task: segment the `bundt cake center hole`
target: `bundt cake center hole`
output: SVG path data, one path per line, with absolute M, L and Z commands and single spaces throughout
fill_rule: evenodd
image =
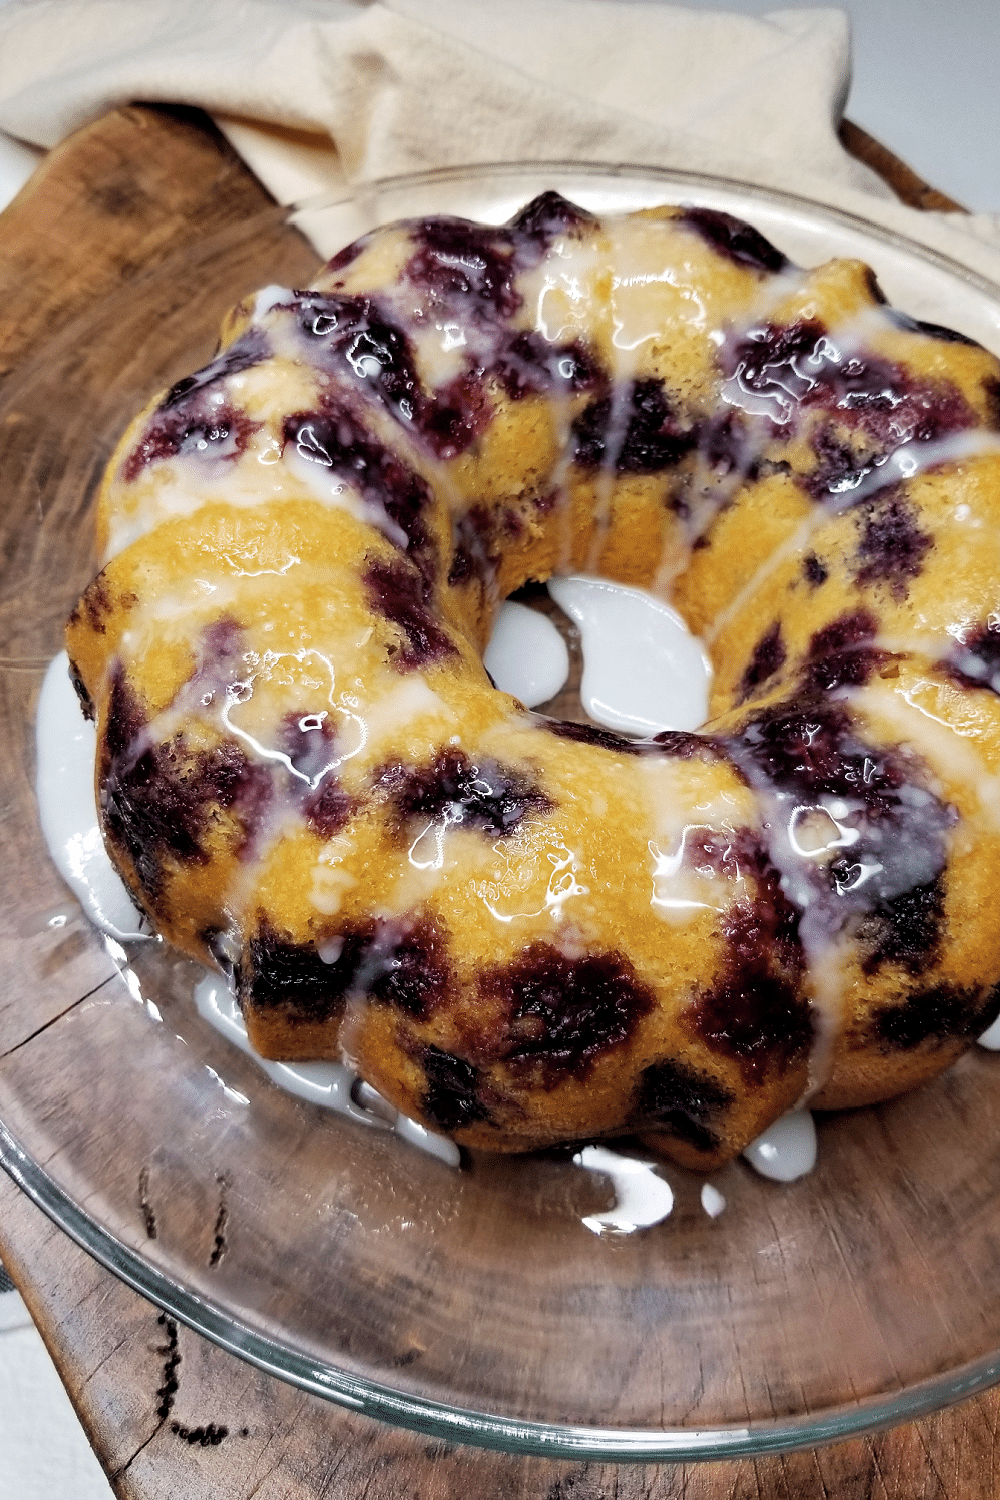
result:
M 690 632 L 681 615 L 663 600 L 641 588 L 597 575 L 555 576 L 544 584 L 531 580 L 509 596 L 483 660 L 496 685 L 546 717 L 642 740 L 665 731 L 697 732 L 707 720 L 712 673 L 711 660 L 703 642 Z

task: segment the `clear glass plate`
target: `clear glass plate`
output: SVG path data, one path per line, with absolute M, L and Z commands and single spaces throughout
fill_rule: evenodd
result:
M 34 793 L 34 711 L 44 666 L 60 647 L 63 621 L 94 569 L 90 502 L 103 465 L 125 423 L 150 394 L 209 358 L 224 309 L 262 283 L 304 284 L 319 261 L 305 234 L 329 252 L 378 222 L 441 210 L 500 220 L 545 186 L 599 210 L 689 200 L 742 214 L 802 264 L 848 253 L 872 262 L 890 298 L 913 315 L 956 327 L 1000 351 L 1000 291 L 960 267 L 859 220 L 792 197 L 698 176 L 554 164 L 440 173 L 377 185 L 348 200 L 273 211 L 191 249 L 52 335 L 1 407 L 0 650 L 4 857 L 0 871 L 0 1161 L 33 1198 L 90 1253 L 173 1315 L 261 1367 L 353 1409 L 435 1435 L 521 1452 L 606 1458 L 701 1459 L 803 1446 L 919 1414 L 1000 1379 L 1000 1299 L 993 1294 L 1000 1236 L 1000 1113 L 994 1106 L 998 1060 L 977 1050 L 936 1083 L 886 1106 L 821 1119 L 819 1163 L 812 1175 L 788 1186 L 764 1181 L 740 1161 L 711 1176 L 727 1207 L 714 1219 L 701 1207 L 702 1178 L 667 1166 L 674 1211 L 654 1229 L 600 1239 L 582 1222 L 614 1201 L 610 1179 L 574 1164 L 570 1151 L 518 1159 L 471 1156 L 457 1172 L 383 1131 L 368 1129 L 282 1092 L 197 1016 L 194 966 L 154 943 L 120 950 L 89 928 L 49 863 L 38 827 Z

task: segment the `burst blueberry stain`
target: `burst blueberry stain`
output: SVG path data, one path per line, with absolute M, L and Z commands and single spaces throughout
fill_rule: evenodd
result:
M 684 426 L 660 379 L 646 378 L 632 382 L 619 406 L 610 395 L 600 397 L 586 406 L 572 424 L 572 450 L 575 461 L 587 470 L 608 465 L 618 473 L 651 474 L 673 467 L 699 444 L 698 426 Z
M 450 382 L 436 390 L 434 397 L 420 404 L 416 421 L 422 436 L 437 457 L 444 459 L 455 457 L 466 451 L 485 430 L 493 414 L 493 404 L 488 395 L 483 374 L 479 369 L 462 371 Z
M 207 842 L 221 811 L 233 814 L 237 824 L 230 836 L 239 855 L 271 794 L 271 785 L 265 769 L 249 762 L 239 746 L 224 740 L 211 750 L 190 750 L 182 733 L 163 743 L 149 743 L 142 709 L 120 662 L 113 672 L 106 720 L 99 748 L 103 822 L 110 838 L 128 853 L 143 893 L 152 900 L 160 894 L 169 861 L 203 863 L 209 858 Z
M 483 431 L 493 413 L 481 368 L 464 368 L 447 385 L 427 393 L 420 380 L 409 338 L 375 297 L 351 297 L 333 294 L 303 293 L 291 311 L 308 346 L 309 359 L 321 369 L 328 368 L 341 379 L 346 378 L 356 395 L 379 402 L 407 429 L 417 434 L 438 457 L 451 458 L 465 451 Z
M 538 716 L 539 726 L 559 738 L 628 756 L 664 756 L 680 759 L 703 757 L 714 758 L 719 753 L 715 741 L 709 737 L 683 731 L 662 731 L 651 739 L 641 740 L 632 739 L 623 734 L 588 723 L 550 719 Z
M 439 623 L 427 602 L 427 582 L 416 569 L 401 559 L 398 563 L 370 561 L 363 575 L 370 608 L 398 627 L 406 639 L 401 649 L 390 652 L 393 662 L 402 671 L 410 670 L 457 654 L 457 649 L 447 632 Z
M 523 774 L 486 759 L 474 764 L 457 747 L 442 750 L 431 765 L 423 768 L 393 764 L 382 768 L 375 775 L 376 784 L 387 794 L 399 823 L 408 827 L 414 819 L 439 820 L 468 827 L 492 836 L 505 836 L 514 832 L 529 814 L 546 814 L 554 808 L 550 799 Z
M 106 571 L 102 570 L 92 581 L 73 610 L 69 622 L 70 626 L 78 626 L 85 617 L 89 629 L 96 634 L 105 634 L 106 624 L 114 605 L 114 600 L 110 590 Z M 128 602 L 136 602 L 136 596 L 132 595 Z
M 641 1076 L 634 1106 L 633 1122 L 636 1129 L 655 1127 L 700 1152 L 709 1153 L 718 1150 L 720 1139 L 715 1126 L 735 1100 L 734 1095 L 715 1078 L 678 1060 L 667 1059 L 644 1068 Z
M 566 234 L 574 234 L 597 222 L 594 216 L 586 210 L 570 202 L 554 190 L 547 190 L 528 203 L 509 222 L 509 228 L 518 235 L 541 241 L 546 249 L 553 239 Z
M 68 665 L 70 680 L 82 713 L 85 719 L 90 722 L 94 722 L 96 715 L 95 706 L 80 672 L 75 662 L 70 658 Z
M 900 488 L 895 488 L 865 504 L 857 516 L 859 536 L 856 558 L 856 581 L 862 589 L 884 583 L 898 602 L 906 598 L 908 582 L 920 575 L 926 555 L 934 545 L 933 537 L 919 528 L 917 508 Z
M 754 903 L 735 902 L 724 915 L 720 928 L 726 944 L 722 968 L 714 986 L 700 994 L 684 1015 L 690 1027 L 709 1047 L 736 1060 L 746 1081 L 756 1083 L 775 1070 L 784 1072 L 806 1059 L 814 1036 L 811 1009 L 801 990 L 806 965 L 799 932 L 800 912 L 782 892 L 780 877 L 763 850 L 748 843 L 741 849 L 741 864 L 753 873 L 757 889 Z
M 235 968 L 237 992 L 241 1002 L 262 1009 L 282 1009 L 292 1023 L 323 1022 L 338 1019 L 343 1013 L 347 994 L 355 987 L 359 971 L 371 948 L 375 933 L 374 922 L 347 927 L 339 933 L 339 948 L 332 962 L 325 962 L 314 944 L 297 942 L 277 930 L 266 916 L 262 916 L 257 931 L 245 944 L 240 961 Z
M 862 970 L 868 978 L 877 973 L 887 964 L 898 965 L 913 977 L 922 974 L 933 961 L 938 950 L 945 921 L 945 891 L 943 873 L 931 880 L 918 885 L 893 898 L 876 903 L 859 928 L 856 938 L 863 952 Z
M 478 1094 L 479 1070 L 466 1060 L 429 1044 L 419 1050 L 418 1058 L 425 1072 L 426 1085 L 421 1104 L 424 1115 L 442 1131 L 453 1132 L 480 1121 L 489 1121 L 489 1112 Z
M 406 423 L 412 422 L 421 396 L 411 345 L 406 335 L 374 298 L 304 291 L 288 309 L 306 343 L 309 357 L 321 370 L 328 366 L 361 394 L 372 395 Z
M 260 426 L 230 404 L 220 386 L 229 377 L 242 372 L 267 359 L 270 353 L 270 342 L 264 330 L 251 328 L 203 369 L 175 383 L 151 417 L 140 441 L 123 464 L 122 479 L 131 483 L 147 464 L 180 455 L 202 458 L 234 458 L 244 451 L 251 436 Z
M 723 351 L 723 371 L 730 381 L 731 399 L 766 421 L 773 435 L 790 437 L 801 413 L 815 409 L 829 414 L 818 423 L 811 439 L 816 453 L 815 469 L 801 481 L 809 494 L 819 502 L 840 495 L 850 496 L 898 448 L 910 442 L 929 443 L 976 424 L 976 415 L 957 387 L 944 380 L 924 379 L 870 351 L 841 349 L 821 321 L 805 320 L 786 326 L 764 325 L 735 342 Z
M 829 571 L 825 564 L 813 553 L 808 553 L 803 560 L 803 573 L 806 580 L 813 589 L 817 588 L 827 581 L 829 575 Z
M 583 1081 L 603 1054 L 626 1044 L 643 1018 L 655 1007 L 655 993 L 637 976 L 628 958 L 615 951 L 571 959 L 550 944 L 541 941 L 531 944 L 513 963 L 485 968 L 479 978 L 479 992 L 492 1008 L 500 1005 L 505 1019 L 501 1025 L 491 1022 L 489 1034 L 478 1038 L 484 1056 L 507 1064 L 517 1072 L 539 1073 L 544 1087 L 550 1089 L 569 1076 Z
M 694 206 L 683 209 L 678 218 L 677 223 L 693 230 L 716 252 L 742 268 L 773 274 L 781 272 L 788 264 L 787 258 L 752 226 L 723 211 Z
M 447 939 L 432 920 L 425 917 L 391 941 L 380 959 L 368 984 L 368 994 L 374 1001 L 392 1006 L 417 1020 L 425 1020 L 446 1001 L 452 978 Z
M 132 483 L 147 464 L 178 457 L 219 461 L 234 460 L 245 451 L 251 437 L 261 424 L 253 421 L 225 400 L 216 400 L 214 394 L 198 389 L 169 408 L 161 407 L 152 415 L 139 442 L 122 465 L 121 476 L 126 483 Z
M 435 571 L 436 551 L 425 517 L 431 494 L 425 481 L 372 435 L 345 406 L 339 405 L 316 411 L 295 413 L 284 420 L 284 441 L 294 446 L 300 457 L 350 484 L 373 511 L 374 525 L 381 510 L 405 538 L 404 551 L 430 580 Z
M 518 401 L 528 394 L 546 394 L 554 390 L 575 394 L 607 383 L 607 376 L 591 354 L 578 342 L 559 345 L 553 344 L 536 332 L 520 331 L 509 338 L 490 371 L 510 400 Z
M 698 450 L 706 466 L 719 478 L 739 472 L 750 483 L 760 476 L 761 464 L 760 456 L 754 453 L 745 415 L 731 408 L 711 415 L 703 421 L 697 433 Z
M 924 1044 L 974 1039 L 992 1024 L 1000 1010 L 1000 985 L 986 992 L 977 987 L 964 987 L 942 982 L 906 996 L 901 1002 L 876 1007 L 867 1021 L 867 1039 L 884 1052 L 910 1051 Z
M 858 608 L 836 618 L 811 636 L 802 675 L 803 688 L 810 694 L 828 693 L 845 686 L 862 686 L 890 659 L 891 654 L 870 644 L 878 632 L 878 620 L 868 608 Z
M 635 756 L 643 753 L 643 748 L 640 743 L 612 730 L 604 729 L 592 724 L 569 721 L 542 719 L 540 724 L 546 731 L 560 738 L 606 750 L 616 754 Z
M 737 694 L 737 703 L 743 703 L 761 685 L 773 677 L 784 664 L 787 654 L 780 627 L 780 622 L 776 620 L 758 641 L 741 679 Z
M 515 235 L 508 227 L 494 228 L 458 218 L 441 217 L 422 220 L 414 229 L 415 251 L 405 268 L 404 275 L 412 285 L 430 292 L 435 303 L 446 310 L 462 309 L 467 316 L 493 321 L 508 320 L 520 309 L 521 298 L 514 285 L 517 268 L 514 258 Z
M 967 631 L 965 640 L 956 644 L 949 655 L 939 665 L 944 672 L 965 688 L 984 688 L 1000 694 L 1000 628 L 989 622 Z

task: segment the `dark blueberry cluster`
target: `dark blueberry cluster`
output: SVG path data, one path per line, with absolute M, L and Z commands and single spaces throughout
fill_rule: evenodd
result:
M 287 1009 L 290 1019 L 314 1023 L 335 1020 L 343 1013 L 347 995 L 356 985 L 359 971 L 372 945 L 375 934 L 374 923 L 346 929 L 341 933 L 339 951 L 331 961 L 325 961 L 315 946 L 292 942 L 273 927 L 267 918 L 263 917 L 257 932 L 246 941 L 235 973 L 237 992 L 242 1002 L 260 1009 Z
M 714 251 L 740 267 L 766 273 L 780 273 L 788 264 L 787 258 L 751 225 L 728 213 L 703 207 L 689 206 L 682 211 L 677 222 L 697 232 L 711 247 Z
M 402 670 L 411 670 L 456 654 L 457 648 L 429 605 L 426 579 L 407 561 L 401 559 L 397 562 L 371 561 L 366 568 L 364 580 L 369 606 L 399 628 L 405 637 L 405 644 L 394 658 Z
M 878 621 L 871 611 L 863 607 L 839 616 L 816 632 L 811 638 L 802 674 L 802 686 L 808 694 L 829 694 L 840 687 L 861 687 L 890 660 L 890 653 L 875 647 L 872 643 L 878 631 Z
M 482 761 L 474 766 L 459 748 L 450 747 L 441 751 L 429 767 L 417 767 L 392 764 L 377 772 L 376 783 L 388 795 L 399 824 L 407 824 L 415 817 L 434 821 L 443 818 L 494 836 L 505 836 L 513 833 L 529 813 L 544 814 L 551 811 L 553 804 L 540 788 L 521 774 L 494 762 Z
M 520 265 L 514 253 L 519 236 L 512 228 L 483 226 L 460 218 L 437 217 L 423 220 L 414 232 L 418 247 L 407 264 L 404 274 L 413 285 L 430 292 L 438 305 L 470 318 L 493 322 L 507 320 L 520 309 L 521 298 L 514 284 Z
M 539 242 L 543 251 L 557 238 L 564 235 L 573 235 L 589 225 L 596 223 L 594 216 L 586 210 L 570 202 L 554 190 L 548 190 L 538 195 L 518 212 L 509 222 L 509 228 L 519 236 Z
M 698 1151 L 709 1153 L 717 1150 L 720 1144 L 719 1123 L 735 1100 L 733 1095 L 719 1081 L 679 1060 L 667 1059 L 647 1067 L 642 1074 L 635 1102 L 633 1119 L 636 1128 L 655 1127 Z
M 654 377 L 634 381 L 623 397 L 602 396 L 588 404 L 574 421 L 572 431 L 573 457 L 584 468 L 609 467 L 619 473 L 652 474 L 672 467 L 698 446 L 700 434 L 697 425 L 686 425 L 668 396 L 662 381 Z
M 987 623 L 967 633 L 965 641 L 957 643 L 941 666 L 946 673 L 965 688 L 986 688 L 1000 695 L 1000 624 L 993 623 L 992 617 Z
M 244 451 L 250 438 L 259 425 L 234 408 L 218 388 L 225 379 L 263 361 L 271 353 L 268 338 L 260 329 L 250 329 L 207 366 L 174 384 L 150 419 L 139 442 L 124 461 L 121 473 L 124 482 L 133 482 L 147 464 L 182 455 L 211 459 L 218 457 L 224 444 L 228 451 L 222 456 L 233 457 Z
M 916 976 L 933 963 L 943 931 L 946 837 L 957 815 L 926 788 L 920 765 L 903 749 L 885 749 L 864 743 L 856 734 L 845 706 L 820 693 L 795 704 L 782 704 L 754 714 L 738 741 L 729 741 L 729 751 L 750 782 L 775 797 L 780 816 L 789 816 L 795 806 L 823 806 L 823 797 L 842 801 L 854 836 L 829 863 L 806 861 L 802 875 L 815 889 L 809 917 L 832 935 L 850 922 L 865 956 L 863 965 L 870 974 L 889 962 Z M 823 660 L 852 662 L 849 651 Z
M 554 390 L 574 394 L 607 384 L 607 376 L 587 350 L 578 342 L 562 345 L 553 344 L 535 332 L 521 331 L 511 336 L 500 351 L 490 372 L 509 398 L 516 401 L 530 393 L 544 395 Z
M 374 437 L 344 405 L 332 406 L 317 411 L 296 413 L 284 419 L 284 440 L 304 459 L 341 477 L 358 489 L 363 502 L 383 511 L 406 537 L 405 550 L 429 580 L 434 577 L 435 547 L 425 518 L 431 497 L 426 481 Z
M 908 582 L 920 574 L 926 554 L 934 545 L 932 536 L 919 528 L 917 509 L 900 487 L 893 486 L 859 508 L 857 519 L 859 531 L 856 578 L 859 586 L 863 588 L 885 583 L 899 602 L 906 597 Z
M 898 448 L 909 442 L 929 443 L 976 424 L 976 415 L 957 388 L 945 381 L 923 379 L 874 353 L 842 352 L 822 323 L 812 320 L 779 327 L 768 325 L 755 329 L 727 349 L 723 371 L 733 381 L 737 402 L 768 422 L 774 436 L 789 435 L 801 410 L 816 409 L 830 414 L 820 422 L 811 439 L 816 455 L 816 467 L 803 483 L 817 501 L 852 494 Z
M 712 1049 L 735 1057 L 747 1081 L 759 1082 L 773 1069 L 784 1071 L 807 1058 L 813 1039 L 812 1010 L 801 989 L 806 966 L 799 930 L 801 913 L 783 893 L 780 877 L 764 850 L 745 837 L 733 852 L 735 867 L 753 874 L 756 888 L 753 902 L 737 902 L 728 909 L 722 923 L 727 948 L 721 971 L 713 987 L 699 995 L 686 1014 L 689 1025 Z
M 443 1131 L 452 1132 L 489 1118 L 489 1113 L 480 1096 L 480 1074 L 478 1069 L 466 1060 L 432 1045 L 420 1048 L 419 1059 L 425 1072 L 426 1086 L 421 1102 L 425 1115 Z
M 122 479 L 131 483 L 148 464 L 180 456 L 203 459 L 234 458 L 244 451 L 253 433 L 260 426 L 227 402 L 217 403 L 200 389 L 170 409 L 160 409 L 151 417 L 142 437 L 123 464 Z
M 153 902 L 162 891 L 166 860 L 202 863 L 209 857 L 206 842 L 218 809 L 234 812 L 246 832 L 256 825 L 273 792 L 269 775 L 263 767 L 250 762 L 236 743 L 227 740 L 211 751 L 189 751 L 181 734 L 167 744 L 145 743 L 143 717 L 120 666 L 113 679 L 101 758 L 102 809 L 104 825 L 113 842 L 128 853 L 144 895 Z
M 909 1051 L 921 1045 L 946 1042 L 956 1039 L 971 1041 L 982 1034 L 997 1018 L 1000 1008 L 1000 985 L 987 989 L 940 983 L 906 996 L 901 1002 L 877 1007 L 870 1016 L 867 1039 L 885 1051 Z
M 310 943 L 296 943 L 279 933 L 264 916 L 256 934 L 247 942 L 236 970 L 238 992 L 243 999 L 262 1009 L 286 1008 L 292 1021 L 323 1022 L 339 1018 L 350 993 L 364 993 L 375 1003 L 389 1005 L 413 1019 L 424 1020 L 445 1000 L 450 977 L 444 939 L 431 920 L 425 918 L 409 925 L 374 919 L 344 924 L 325 949 Z
M 741 679 L 737 693 L 737 702 L 742 703 L 753 694 L 758 687 L 772 678 L 784 664 L 787 654 L 780 627 L 780 622 L 776 620 L 759 639 Z
M 629 960 L 621 953 L 602 953 L 571 959 L 551 944 L 535 941 L 509 964 L 485 969 L 479 977 L 479 993 L 494 1006 L 501 1005 L 505 1019 L 501 1029 L 491 1022 L 489 1034 L 477 1039 L 480 1052 L 519 1071 L 540 1071 L 545 1087 L 552 1088 L 568 1075 L 583 1080 L 601 1054 L 625 1044 L 655 1004 L 654 992 L 637 977 Z

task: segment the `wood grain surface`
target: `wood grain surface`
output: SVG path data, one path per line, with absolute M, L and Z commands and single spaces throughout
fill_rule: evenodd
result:
M 695 1465 L 624 1466 L 523 1459 L 443 1444 L 350 1414 L 256 1371 L 165 1316 L 101 1268 L 47 1221 L 7 1178 L 0 1176 L 0 1255 L 27 1301 L 116 1494 L 127 1500 L 251 1500 L 337 1496 L 341 1500 L 439 1500 L 476 1495 L 568 1500 L 790 1500 L 814 1495 L 847 1500 L 985 1500 L 1000 1491 L 997 1445 L 1000 1399 L 992 1392 L 931 1418 L 867 1438 L 784 1457 Z M 0 377 L 17 378 L 46 332 L 199 236 L 233 225 L 268 206 L 270 199 L 203 117 L 192 111 L 133 107 L 110 114 L 57 149 L 0 220 Z M 869 138 L 856 151 L 912 202 L 934 192 Z M 847 131 L 848 149 L 860 146 Z

